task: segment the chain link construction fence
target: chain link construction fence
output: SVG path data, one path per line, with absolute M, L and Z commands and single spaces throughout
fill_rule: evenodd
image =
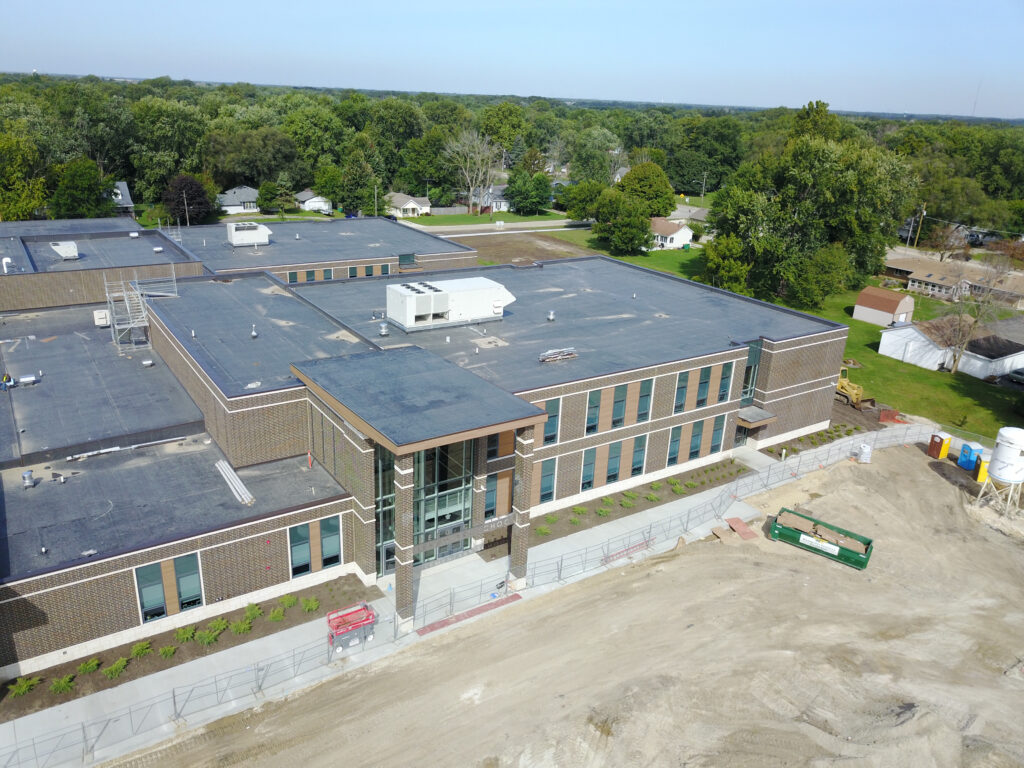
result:
M 90 765 L 175 734 L 179 726 L 213 718 L 196 717 L 217 708 L 217 717 L 253 706 L 266 698 L 294 689 L 297 677 L 305 686 L 329 676 L 332 657 L 326 642 L 326 637 L 270 658 L 214 676 L 198 684 L 176 687 L 110 715 L 19 743 L 0 745 L 0 768 L 48 768 L 66 765 Z M 653 552 L 656 546 L 667 548 L 680 536 L 721 517 L 734 501 L 783 484 L 803 474 L 861 454 L 863 445 L 873 450 L 928 440 L 935 430 L 931 425 L 908 425 L 847 437 L 816 449 L 809 449 L 763 469 L 741 475 L 714 496 L 678 514 L 608 539 L 603 543 L 528 564 L 526 580 L 528 587 L 563 582 L 609 566 L 627 557 Z M 463 585 L 417 601 L 415 626 L 423 626 L 465 611 L 507 594 L 507 586 L 492 579 Z M 399 627 L 393 615 L 379 619 L 374 638 L 343 649 L 347 657 L 395 642 Z

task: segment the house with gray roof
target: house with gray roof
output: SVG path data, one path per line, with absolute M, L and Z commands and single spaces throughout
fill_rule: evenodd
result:
M 117 181 L 111 193 L 111 198 L 114 202 L 116 211 L 119 216 L 128 216 L 134 218 L 134 204 L 132 199 L 126 182 L 122 181 Z
M 228 190 L 218 195 L 216 199 L 218 206 L 227 214 L 237 214 L 258 211 L 257 203 L 258 191 L 250 186 L 241 185 Z
M 400 218 L 431 214 L 431 205 L 430 200 L 426 197 L 416 197 L 400 192 L 392 192 L 387 197 L 391 213 Z
M 298 208 L 307 211 L 314 211 L 329 215 L 332 211 L 332 202 L 325 197 L 317 194 L 309 188 L 307 188 L 297 193 L 293 196 Z

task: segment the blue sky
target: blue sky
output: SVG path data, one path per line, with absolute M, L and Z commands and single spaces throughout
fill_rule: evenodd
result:
M 1024 30 L 1024 0 L 980 0 L 974 3 L 908 0 L 693 0 L 659 1 L 562 0 L 503 2 L 353 3 L 225 2 L 218 0 L 96 5 L 59 0 L 33 4 L 0 0 L 0 70 L 138 77 L 167 76 L 200 80 L 382 89 L 752 106 L 797 106 L 819 98 L 838 110 L 928 113 L 1024 118 L 1024 63 L 1018 52 Z

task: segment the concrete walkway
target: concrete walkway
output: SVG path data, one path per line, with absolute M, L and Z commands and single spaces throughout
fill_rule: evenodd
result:
M 399 633 L 393 597 L 386 580 L 382 580 L 385 596 L 372 604 L 379 617 L 372 641 L 330 653 L 323 618 L 164 670 L 0 725 L 0 765 L 92 765 L 171 738 L 187 730 L 253 706 L 263 700 L 279 698 L 350 670 L 373 662 L 422 639 L 416 632 Z M 504 586 L 508 565 L 507 556 L 488 562 L 474 554 L 418 571 L 416 593 L 418 617 L 430 602 L 444 601 L 446 592 L 484 603 L 508 594 Z M 599 548 L 612 539 L 670 519 L 720 496 L 722 487 L 678 499 L 530 548 L 531 564 L 575 555 L 588 548 Z M 524 589 L 519 594 L 525 599 L 676 545 L 676 539 L 657 541 L 642 551 L 569 578 Z M 761 513 L 739 500 L 720 515 L 752 520 Z M 704 538 L 721 520 L 716 518 L 685 534 L 688 541 Z

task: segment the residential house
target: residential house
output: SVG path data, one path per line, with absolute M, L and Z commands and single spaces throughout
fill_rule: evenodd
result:
M 914 299 L 909 295 L 870 286 L 861 290 L 854 307 L 853 318 L 881 326 L 887 326 L 897 323 L 904 323 L 911 322 L 914 308 Z
M 134 205 L 126 182 L 122 181 L 117 181 L 111 193 L 111 198 L 114 202 L 117 215 L 135 218 Z
M 430 200 L 426 197 L 416 197 L 403 193 L 397 192 L 393 192 L 386 196 L 392 213 L 398 218 L 413 217 L 424 215 L 430 215 L 431 211 L 431 205 Z
M 216 202 L 225 214 L 236 214 L 256 212 L 258 208 L 257 202 L 258 196 L 258 190 L 248 186 L 243 185 L 235 187 L 217 195 Z
M 491 185 L 481 196 L 474 194 L 474 203 L 479 205 L 481 213 L 490 213 L 507 212 L 511 211 L 511 206 L 508 200 L 504 195 L 507 184 L 502 184 L 498 185 Z
M 651 229 L 654 236 L 654 249 L 680 249 L 690 244 L 693 238 L 693 231 L 688 225 L 679 221 L 671 221 L 663 217 L 651 217 Z
M 309 187 L 296 194 L 293 196 L 298 208 L 307 211 L 319 212 L 329 216 L 333 209 L 331 201 L 324 197 L 316 194 Z
M 941 262 L 934 259 L 912 258 L 889 258 L 886 263 L 885 274 L 906 283 L 909 290 L 948 300 L 957 300 L 962 295 L 972 294 L 976 296 L 991 291 L 995 299 L 1016 309 L 1024 309 L 1024 275 L 1015 271 L 1001 272 L 981 263 L 956 261 Z
M 973 318 L 950 315 L 929 321 L 891 327 L 882 330 L 879 348 L 880 354 L 930 370 L 950 370 L 954 362 L 958 338 L 964 337 L 960 329 L 974 323 Z M 1018 320 L 1015 327 L 991 325 L 975 330 L 973 339 L 967 344 L 959 362 L 958 371 L 982 379 L 1003 375 L 1014 369 L 1024 367 L 1024 333 Z
M 619 183 L 624 176 L 630 171 L 630 167 L 626 166 L 620 166 L 615 169 L 612 175 L 612 183 L 615 184 Z

